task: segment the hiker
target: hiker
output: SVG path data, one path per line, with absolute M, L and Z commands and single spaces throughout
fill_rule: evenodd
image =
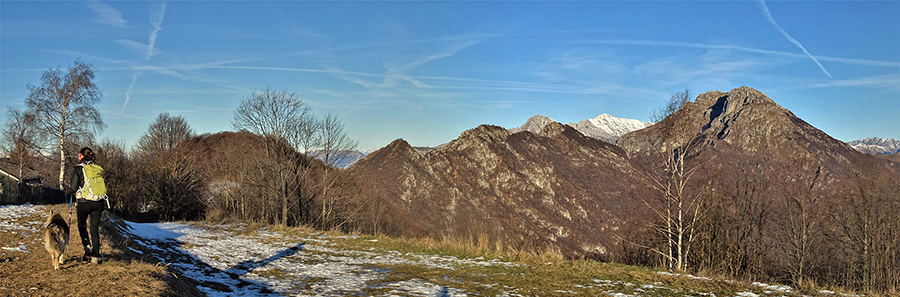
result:
M 72 172 L 68 194 L 73 195 L 77 198 L 76 208 L 77 214 L 77 224 L 85 254 L 82 258 L 83 262 L 90 260 L 94 265 L 100 263 L 100 251 L 99 224 L 102 212 L 109 205 L 106 200 L 105 185 L 102 178 L 102 169 L 94 163 L 94 153 L 90 148 L 84 147 L 79 151 L 78 158 L 80 163 L 74 167 Z M 90 231 L 89 236 L 86 225 L 88 217 L 90 220 Z M 94 189 L 97 189 L 103 193 L 95 193 Z

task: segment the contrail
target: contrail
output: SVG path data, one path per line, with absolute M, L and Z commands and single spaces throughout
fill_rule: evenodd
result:
M 158 5 L 153 7 L 150 11 L 149 18 L 154 29 L 151 33 L 148 40 L 148 50 L 146 60 L 149 61 L 154 54 L 154 49 L 156 40 L 158 33 L 161 29 L 161 25 L 163 20 L 166 7 L 166 2 L 163 2 Z M 127 106 L 129 101 L 138 77 L 142 74 L 142 71 L 138 71 L 133 77 L 128 89 L 125 94 L 126 99 L 121 109 L 113 123 L 113 125 L 119 120 Z
M 148 47 L 147 60 L 150 60 L 154 53 L 154 48 L 158 33 L 161 29 L 161 25 L 163 21 L 166 7 L 166 2 L 162 2 L 162 3 L 156 6 L 151 9 L 150 14 L 150 20 L 153 27 L 154 28 L 149 37 L 148 42 Z
M 138 77 L 142 72 L 138 71 L 133 77 L 133 79 L 129 86 L 129 87 L 125 94 L 126 99 L 124 103 L 122 108 L 118 114 L 112 125 L 115 125 L 116 123 L 122 115 L 127 106 L 127 105 L 129 101 Z
M 823 72 L 831 78 L 833 77 L 814 56 L 809 53 L 801 44 L 787 33 L 774 19 L 770 12 L 768 7 L 765 2 L 765 0 L 759 0 L 758 2 L 760 9 L 770 23 L 785 37 L 791 42 L 799 48 L 810 58 L 814 61 Z

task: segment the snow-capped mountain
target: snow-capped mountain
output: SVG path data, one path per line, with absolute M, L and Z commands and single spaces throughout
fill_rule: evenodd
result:
M 900 141 L 889 138 L 885 139 L 877 137 L 870 138 L 866 138 L 853 141 L 847 143 L 860 152 L 871 154 L 887 154 L 900 153 Z
M 643 122 L 638 120 L 632 119 L 617 118 L 607 114 L 602 114 L 594 118 L 585 120 L 575 123 L 571 123 L 567 124 L 586 136 L 604 141 L 613 144 L 623 135 L 627 133 L 645 128 L 653 124 L 652 122 Z M 509 129 L 510 133 L 515 133 L 523 131 L 528 131 L 536 134 L 540 132 L 543 127 L 550 123 L 555 122 L 551 118 L 540 115 L 536 115 L 529 118 L 521 127 Z
M 571 123 L 567 124 L 589 137 L 605 141 L 614 144 L 623 135 L 627 133 L 645 128 L 652 125 L 652 122 L 643 122 L 639 120 L 619 118 L 606 114 L 602 114 L 594 118 L 581 121 L 577 123 Z

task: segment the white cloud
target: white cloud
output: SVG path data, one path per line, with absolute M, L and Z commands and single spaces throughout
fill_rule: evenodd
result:
M 769 9 L 764 0 L 759 0 L 758 3 L 760 9 L 771 25 L 777 30 L 786 38 L 792 43 L 799 48 L 810 58 L 814 61 L 823 72 L 831 78 L 833 77 L 814 56 L 807 51 L 803 45 L 787 33 L 774 19 L 769 10 Z
M 162 53 L 159 49 L 149 47 L 148 44 L 131 40 L 123 39 L 115 39 L 114 42 L 125 48 L 134 52 L 139 55 L 147 57 L 158 54 Z
M 353 74 L 334 67 L 326 67 L 324 72 L 335 77 L 341 79 L 357 84 L 367 88 L 375 87 L 377 85 L 374 83 L 369 81 L 363 80 L 357 77 Z
M 826 83 L 814 84 L 809 87 L 816 88 L 839 87 L 855 87 L 876 88 L 900 90 L 900 75 L 896 74 L 889 74 L 887 75 L 874 76 L 842 80 L 834 80 Z
M 603 44 L 628 45 L 671 47 L 697 48 L 708 49 L 730 50 L 761 54 L 781 56 L 806 59 L 810 57 L 804 54 L 758 49 L 732 45 L 725 45 L 669 41 L 630 39 L 594 39 L 596 40 L 578 41 L 578 43 Z M 890 67 L 900 67 L 900 62 L 846 58 L 822 56 L 814 56 L 817 60 L 841 63 L 845 64 L 867 66 Z
M 91 10 L 96 14 L 97 18 L 97 22 L 109 25 L 121 27 L 124 27 L 129 23 L 123 19 L 121 11 L 115 8 L 108 4 L 101 1 L 87 1 L 88 5 Z

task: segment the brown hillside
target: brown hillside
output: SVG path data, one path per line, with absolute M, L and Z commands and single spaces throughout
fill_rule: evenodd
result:
M 585 137 L 570 127 L 556 123 L 548 125 L 540 134 L 512 133 L 497 126 L 482 126 L 466 131 L 446 146 L 422 155 L 401 139 L 359 161 L 350 171 L 374 182 L 405 229 L 434 236 L 485 234 L 495 240 L 552 246 L 570 256 L 608 257 L 622 248 L 614 229 L 631 234 L 648 234 L 638 230 L 660 218 L 650 213 L 646 203 L 659 203 L 648 178 L 659 175 L 662 169 L 661 158 L 678 145 L 696 138 L 698 144 L 688 152 L 688 167 L 698 169 L 685 191 L 696 193 L 701 185 L 709 185 L 708 199 L 739 199 L 706 207 L 728 207 L 724 211 L 734 213 L 738 207 L 727 203 L 740 203 L 770 217 L 770 224 L 784 224 L 783 215 L 773 211 L 787 209 L 781 206 L 789 198 L 801 194 L 825 209 L 840 204 L 838 193 L 852 193 L 854 173 L 865 172 L 879 180 L 896 180 L 900 166 L 859 153 L 798 118 L 762 93 L 749 87 L 741 87 L 728 92 L 711 91 L 686 104 L 677 112 L 655 125 L 623 136 L 616 146 Z M 798 194 L 802 182 L 812 183 L 813 189 Z
M 558 123 L 547 125 L 538 135 L 530 133 L 509 133 L 504 127 L 482 126 L 466 131 L 446 146 L 421 155 L 401 139 L 359 161 L 351 170 L 361 176 L 377 176 L 383 193 L 392 198 L 400 216 L 406 217 L 414 227 L 433 235 L 475 236 L 480 233 L 511 244 L 548 245 L 572 256 L 606 257 L 615 244 L 613 231 L 621 227 L 624 221 L 621 215 L 628 205 L 640 175 L 633 168 L 624 151 L 610 144 L 585 137 L 572 128 Z

